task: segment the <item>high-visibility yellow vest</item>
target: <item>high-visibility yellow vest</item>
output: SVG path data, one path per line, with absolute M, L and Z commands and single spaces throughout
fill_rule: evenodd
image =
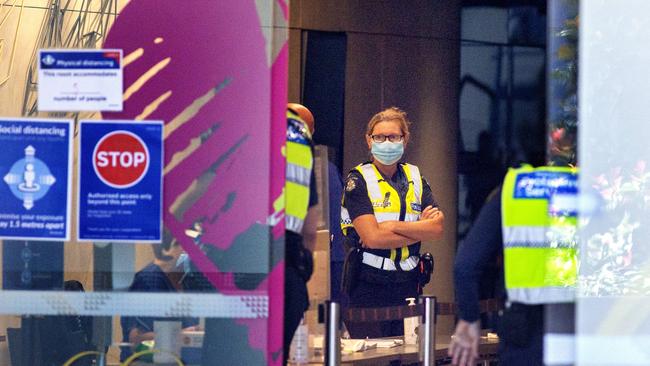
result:
M 403 219 L 401 215 L 402 203 L 398 193 L 383 177 L 374 164 L 369 163 L 359 165 L 354 169 L 361 173 L 366 184 L 368 193 L 373 209 L 375 217 L 378 223 L 391 220 L 411 222 L 419 220 L 422 209 L 421 205 L 422 195 L 422 179 L 418 167 L 414 165 L 402 163 L 401 166 L 409 183 L 408 190 L 406 194 L 404 203 L 405 207 Z M 375 254 L 384 256 L 394 261 L 397 260 L 401 261 L 405 260 L 410 256 L 409 251 L 409 246 L 405 246 L 399 249 L 381 250 L 366 250 Z M 343 234 L 347 236 L 348 229 L 353 227 L 348 211 L 345 207 L 341 207 L 341 226 Z
M 313 156 L 311 138 L 307 125 L 297 114 L 290 110 L 287 110 L 287 125 L 286 160 L 287 161 L 286 172 L 285 195 L 285 215 L 286 229 L 299 234 L 301 233 L 309 206 L 310 183 L 313 166 Z
M 577 275 L 576 243 L 578 192 L 577 169 L 567 167 L 524 167 L 508 170 L 502 189 L 502 227 L 503 235 L 505 284 L 510 301 L 528 304 L 539 304 L 569 302 L 574 300 Z

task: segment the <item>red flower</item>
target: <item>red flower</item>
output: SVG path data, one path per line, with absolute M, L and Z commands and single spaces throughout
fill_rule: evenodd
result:
M 551 134 L 551 136 L 552 140 L 557 142 L 564 138 L 565 134 L 566 133 L 565 128 L 556 128 Z

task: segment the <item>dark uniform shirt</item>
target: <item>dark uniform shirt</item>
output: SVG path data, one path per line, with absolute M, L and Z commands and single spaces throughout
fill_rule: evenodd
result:
M 460 318 L 469 322 L 476 321 L 480 316 L 479 303 L 479 292 L 480 282 L 485 270 L 502 251 L 501 198 L 501 189 L 497 193 L 493 193 L 480 211 L 472 227 L 458 248 L 454 266 L 454 282 Z
M 343 196 L 342 206 L 346 208 L 352 221 L 356 218 L 362 215 L 370 214 L 374 215 L 374 211 L 368 193 L 367 186 L 361 173 L 355 169 L 348 174 L 345 185 L 345 190 Z M 382 174 L 383 179 L 390 184 L 398 193 L 401 201 L 405 203 L 405 198 L 409 187 L 409 183 L 403 170 L 403 166 L 399 163 L 398 168 L 392 178 L 388 178 Z M 434 198 L 429 185 L 425 178 L 422 176 L 422 193 L 421 204 L 422 210 L 428 206 L 439 207 Z M 347 229 L 346 244 L 356 247 L 360 247 L 359 240 L 359 236 L 354 228 Z M 366 251 L 385 257 L 390 257 L 390 249 L 363 249 Z M 418 242 L 409 246 L 409 255 L 418 255 L 421 244 Z M 406 208 L 403 203 L 401 208 Z
M 158 265 L 151 263 L 136 273 L 133 281 L 129 288 L 129 292 L 177 292 L 177 290 L 169 278 Z M 194 318 L 169 318 L 161 317 L 157 318 L 151 317 L 121 317 L 121 324 L 124 342 L 129 342 L 129 334 L 132 329 L 136 328 L 143 332 L 150 332 L 154 331 L 154 321 L 182 321 L 182 328 L 190 327 L 199 323 L 198 319 Z M 132 354 L 130 347 L 122 347 L 122 351 L 120 359 L 123 361 Z

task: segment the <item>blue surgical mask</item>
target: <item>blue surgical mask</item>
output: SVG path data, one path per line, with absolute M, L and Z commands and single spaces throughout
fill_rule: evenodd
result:
M 403 142 L 391 142 L 387 140 L 381 143 L 372 141 L 371 154 L 381 163 L 385 165 L 391 165 L 399 161 L 403 155 L 404 151 L 404 146 Z
M 187 253 L 181 253 L 176 262 L 176 268 L 182 268 L 184 273 L 188 273 L 190 270 L 190 261 L 189 257 Z

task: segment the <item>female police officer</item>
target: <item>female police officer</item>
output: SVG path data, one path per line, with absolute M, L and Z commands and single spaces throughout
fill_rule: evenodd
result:
M 341 224 L 349 252 L 344 272 L 344 287 L 350 298 L 348 305 L 352 308 L 393 306 L 406 304 L 405 298 L 417 297 L 419 285 L 417 271 L 421 240 L 433 240 L 442 238 L 444 215 L 438 209 L 427 182 L 420 174 L 418 167 L 404 163 L 399 163 L 409 139 L 409 123 L 404 112 L 392 106 L 372 117 L 367 126 L 366 141 L 373 160 L 359 165 L 348 174 L 342 203 Z M 376 324 L 346 323 L 353 338 L 403 335 L 403 321 L 389 321 Z

